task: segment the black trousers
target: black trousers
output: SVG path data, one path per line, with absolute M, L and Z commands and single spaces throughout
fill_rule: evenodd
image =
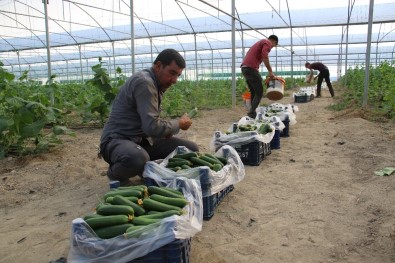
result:
M 317 96 L 321 96 L 321 88 L 323 80 L 325 79 L 325 83 L 326 82 L 330 93 L 333 98 L 334 94 L 334 90 L 331 83 L 330 78 L 330 73 L 328 69 L 324 69 L 322 72 L 321 70 L 318 76 L 317 87 Z
M 251 107 L 247 115 L 252 118 L 256 118 L 256 108 L 258 107 L 263 96 L 263 87 L 262 78 L 258 71 L 252 68 L 246 67 L 242 67 L 241 70 L 243 75 L 246 80 L 249 89 L 251 94 Z
M 107 175 L 110 180 L 115 180 L 124 181 L 137 175 L 140 176 L 143 174 L 145 163 L 151 160 L 164 159 L 179 146 L 184 146 L 192 151 L 198 151 L 199 149 L 195 142 L 190 141 L 176 137 L 169 137 L 171 138 L 157 139 L 151 147 L 150 143 L 145 139 L 139 144 L 127 139 L 112 139 L 101 145 L 101 154 L 103 158 L 109 165 Z

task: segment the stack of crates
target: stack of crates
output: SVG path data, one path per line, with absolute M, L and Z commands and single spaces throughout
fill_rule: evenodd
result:
M 260 164 L 265 158 L 267 156 L 271 153 L 271 150 L 270 143 L 265 143 L 258 140 L 242 145 L 237 145 L 233 146 L 239 155 L 241 160 L 242 160 L 243 164 L 248 165 L 255 166 L 259 166 Z
M 203 204 L 203 219 L 208 220 L 212 218 L 214 214 L 215 210 L 227 194 L 234 190 L 234 185 L 229 185 L 231 186 L 226 187 L 219 192 L 202 198 Z M 210 169 L 207 167 L 202 167 L 199 171 L 199 176 L 202 192 L 206 192 L 210 190 L 211 186 L 210 179 L 209 180 L 210 173 Z M 145 184 L 148 186 L 158 186 L 154 180 L 150 178 L 145 178 Z

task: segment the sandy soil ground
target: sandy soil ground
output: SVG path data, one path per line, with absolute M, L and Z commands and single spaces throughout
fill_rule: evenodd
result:
M 259 166 L 245 166 L 246 176 L 220 204 L 211 220 L 204 222 L 202 231 L 192 238 L 190 263 L 247 262 L 251 263 L 270 262 L 348 262 L 395 263 L 395 175 L 384 177 L 373 175 L 375 171 L 387 166 L 395 166 L 395 125 L 391 123 L 374 123 L 361 118 L 360 112 L 349 112 L 335 113 L 325 108 L 334 101 L 326 91 L 323 97 L 307 103 L 298 103 L 299 110 L 296 114 L 297 124 L 290 127 L 290 137 L 281 139 L 281 148 L 273 151 Z M 108 190 L 108 180 L 99 174 L 106 169 L 106 163 L 96 157 L 96 149 L 101 132 L 99 129 L 76 129 L 77 138 L 64 137 L 64 144 L 47 154 L 18 158 L 9 158 L 0 161 L 0 222 L 0 262 L 49 262 L 63 257 L 67 258 L 72 220 L 91 211 L 99 196 Z M 216 129 L 224 130 L 246 113 L 241 105 L 233 109 L 202 111 L 190 130 L 181 134 L 199 143 L 202 151 L 209 151 L 209 143 Z M 293 103 L 293 99 L 287 95 L 280 103 Z

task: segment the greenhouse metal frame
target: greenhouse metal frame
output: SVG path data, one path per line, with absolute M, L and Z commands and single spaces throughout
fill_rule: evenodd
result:
M 49 0 L 45 1 L 23 0 L 5 0 L 0 3 L 1 30 L 0 37 L 0 60 L 6 69 L 18 76 L 27 70 L 30 79 L 45 81 L 52 75 L 56 75 L 56 80 L 61 82 L 74 81 L 83 81 L 93 76 L 92 66 L 98 64 L 101 57 L 111 76 L 115 76 L 117 67 L 122 68 L 122 73 L 128 76 L 141 69 L 150 67 L 153 60 L 160 51 L 166 48 L 175 48 L 185 57 L 187 64 L 182 79 L 196 80 L 210 78 L 234 78 L 240 74 L 239 67 L 244 55 L 255 42 L 272 34 L 279 36 L 279 46 L 271 51 L 270 60 L 276 75 L 294 77 L 306 74 L 305 61 L 320 61 L 328 66 L 333 77 L 340 78 L 348 68 L 368 64 L 377 65 L 383 61 L 393 61 L 395 48 L 395 2 L 385 0 L 377 1 L 357 0 L 351 1 L 337 0 L 327 3 L 320 1 L 279 0 L 275 1 L 231 0 L 177 0 L 117 1 Z M 261 70 L 264 74 L 266 69 L 262 66 Z

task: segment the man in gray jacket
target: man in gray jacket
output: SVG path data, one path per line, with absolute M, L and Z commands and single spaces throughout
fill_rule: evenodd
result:
M 107 173 L 109 180 L 119 180 L 123 186 L 130 184 L 129 178 L 136 176 L 141 176 L 144 170 L 144 166 L 147 161 L 161 159 L 166 157 L 179 146 L 184 146 L 193 151 L 199 151 L 197 143 L 173 136 L 181 130 L 188 130 L 192 123 L 191 119 L 186 115 L 174 120 L 164 120 L 160 118 L 161 103 L 164 92 L 175 83 L 185 67 L 185 60 L 175 49 L 166 49 L 161 52 L 155 60 L 152 67 L 133 74 L 121 88 L 113 103 L 109 118 L 104 127 L 100 145 L 100 153 L 109 166 Z

